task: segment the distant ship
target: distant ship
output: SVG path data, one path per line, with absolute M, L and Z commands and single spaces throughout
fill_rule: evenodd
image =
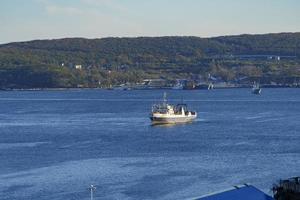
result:
M 169 124 L 184 123 L 193 121 L 197 116 L 197 113 L 194 111 L 189 111 L 186 104 L 182 104 L 172 105 L 168 103 L 167 102 L 166 97 L 166 93 L 164 93 L 164 98 L 162 103 L 158 104 L 154 104 L 152 107 L 152 111 L 150 115 L 150 118 L 153 124 Z
M 172 89 L 177 90 L 182 90 L 183 88 L 183 84 L 179 82 L 177 83 L 175 83 L 177 84 L 173 86 Z
M 186 83 L 183 87 L 182 89 L 187 90 L 210 90 L 214 89 L 214 85 L 211 83 L 201 83 L 195 84 L 197 83 L 189 82 L 191 83 Z
M 207 84 L 199 84 L 195 86 L 195 89 L 199 89 L 210 90 L 214 89 L 214 85 L 211 83 Z
M 259 85 L 260 84 L 254 84 L 252 89 L 252 93 L 255 94 L 261 94 L 261 89 Z

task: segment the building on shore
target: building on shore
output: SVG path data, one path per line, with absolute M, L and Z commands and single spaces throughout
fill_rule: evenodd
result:
M 82 65 L 75 65 L 75 69 L 80 70 L 82 69 Z

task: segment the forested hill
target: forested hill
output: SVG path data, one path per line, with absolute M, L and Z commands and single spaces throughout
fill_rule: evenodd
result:
M 297 61 L 300 56 L 300 33 L 280 33 L 277 34 L 226 36 L 210 38 L 188 37 L 149 37 L 127 38 L 112 38 L 94 39 L 72 38 L 52 40 L 40 40 L 12 43 L 0 45 L 0 87 L 75 87 L 79 85 L 86 87 L 95 87 L 100 84 L 107 85 L 125 82 L 136 82 L 143 78 L 190 78 L 186 76 L 198 75 L 204 76 L 208 73 L 214 73 L 229 81 L 237 76 L 241 75 L 237 65 L 241 68 L 246 63 L 239 60 L 228 60 L 228 57 L 244 55 L 266 55 L 289 56 L 294 58 L 292 62 L 281 62 L 297 71 L 299 66 Z M 273 71 L 266 72 L 264 68 L 269 62 L 247 61 L 256 71 L 260 67 L 262 72 L 261 77 L 268 73 L 270 77 Z M 81 70 L 75 69 L 75 65 L 81 65 Z M 275 62 L 274 66 L 281 70 L 279 64 Z
M 300 33 L 281 33 L 277 34 L 273 34 L 251 35 L 227 36 L 220 37 L 214 38 L 210 38 L 213 40 L 223 44 L 228 50 L 231 54 L 250 54 L 254 55 L 255 54 L 260 55 L 258 54 L 272 55 L 291 56 L 300 55 Z

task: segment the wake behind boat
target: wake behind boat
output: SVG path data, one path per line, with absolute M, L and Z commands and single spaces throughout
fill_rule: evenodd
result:
M 150 115 L 150 118 L 153 124 L 169 124 L 184 123 L 193 121 L 197 116 L 197 113 L 194 111 L 189 111 L 186 104 L 180 104 L 174 105 L 167 103 L 166 97 L 166 93 L 164 93 L 164 98 L 162 103 L 158 104 L 154 104 L 152 107 L 152 111 Z

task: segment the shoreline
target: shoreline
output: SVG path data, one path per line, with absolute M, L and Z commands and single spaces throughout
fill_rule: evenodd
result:
M 143 88 L 135 89 L 137 88 L 132 88 L 121 90 L 113 88 L 99 88 L 87 87 L 85 88 L 4 88 L 0 89 L 0 93 L 2 90 L 3 92 L 8 91 L 63 91 L 82 90 L 115 90 L 124 91 L 129 90 L 127 91 L 136 90 L 180 90 L 209 90 L 207 89 L 175 89 L 163 87 L 153 88 Z M 249 88 L 253 88 L 250 86 L 228 86 L 226 87 L 215 87 L 212 89 L 210 90 L 229 89 L 234 89 Z M 260 88 L 300 88 L 300 86 L 263 86 Z

